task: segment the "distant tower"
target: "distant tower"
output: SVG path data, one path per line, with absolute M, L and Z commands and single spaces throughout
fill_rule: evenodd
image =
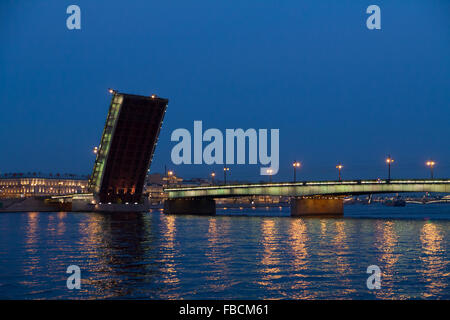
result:
M 108 203 L 130 203 L 141 202 L 143 187 L 146 175 L 151 162 L 166 109 L 168 104 L 168 100 L 153 95 L 149 97 L 120 93 L 110 90 L 113 95 L 92 174 L 89 180 L 89 190 L 99 202 Z

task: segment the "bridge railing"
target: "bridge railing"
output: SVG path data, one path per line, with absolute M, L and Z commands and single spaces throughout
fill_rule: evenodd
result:
M 169 198 L 206 197 L 212 197 L 216 198 L 227 197 L 234 197 L 258 195 L 283 196 L 303 196 L 326 195 L 354 195 L 380 193 L 422 192 L 427 192 L 450 193 L 450 179 L 414 179 L 392 180 L 384 180 L 378 179 L 376 180 L 325 181 L 280 182 L 274 183 L 266 183 L 225 185 L 190 187 L 170 188 L 164 189 L 168 194 Z

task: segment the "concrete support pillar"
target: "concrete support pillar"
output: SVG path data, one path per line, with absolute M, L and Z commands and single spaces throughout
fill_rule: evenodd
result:
M 188 199 L 181 198 L 179 199 L 171 199 L 165 200 L 164 205 L 164 212 L 168 214 L 182 214 L 205 215 L 215 215 L 216 211 L 215 200 L 210 198 Z
M 291 216 L 343 216 L 344 211 L 343 204 L 343 200 L 341 199 L 311 198 L 291 198 Z

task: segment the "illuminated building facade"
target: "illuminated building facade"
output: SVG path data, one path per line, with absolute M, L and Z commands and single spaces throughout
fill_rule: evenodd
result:
M 167 106 L 168 100 L 157 97 L 153 95 L 149 97 L 119 93 L 112 90 L 113 96 L 94 166 L 93 172 L 89 181 L 89 191 L 93 193 L 97 200 L 102 203 L 132 203 L 141 202 L 145 178 L 152 159 L 157 140 Z
M 167 193 L 164 192 L 164 188 L 175 186 L 180 186 L 184 180 L 181 178 L 176 176 L 173 171 L 169 171 L 165 176 L 161 174 L 157 173 L 147 175 L 144 187 L 144 193 L 148 198 L 148 199 L 152 205 L 162 204 L 167 198 Z
M 0 198 L 15 198 L 37 196 L 59 195 L 63 195 L 79 193 L 86 193 L 88 185 L 88 180 L 76 179 L 55 178 L 25 177 L 22 178 L 0 178 Z

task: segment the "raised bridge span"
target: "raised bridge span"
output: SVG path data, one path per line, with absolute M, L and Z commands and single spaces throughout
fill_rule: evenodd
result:
M 320 181 L 309 181 L 293 182 L 246 184 L 191 187 L 165 188 L 169 199 L 165 204 L 165 211 L 169 213 L 182 214 L 215 214 L 215 203 L 214 198 L 258 196 L 258 195 L 281 196 L 291 197 L 291 215 L 315 215 L 319 214 L 334 215 L 343 215 L 343 200 L 339 196 L 385 193 L 424 192 L 450 193 L 450 179 L 419 179 L 385 180 L 375 180 Z

